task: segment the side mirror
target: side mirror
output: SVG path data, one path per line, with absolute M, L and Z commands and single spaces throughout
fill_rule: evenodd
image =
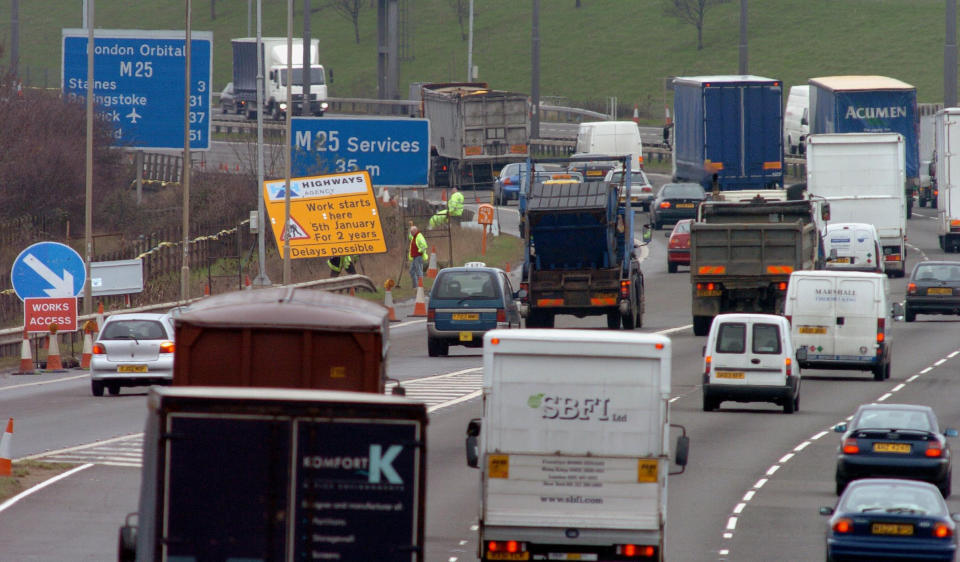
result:
M 520 289 L 514 293 L 514 298 L 517 299 L 525 299 L 528 295 L 528 293 L 526 289 Z
M 839 423 L 834 427 L 834 431 L 838 433 L 843 433 L 847 431 L 847 424 L 845 423 Z
M 947 437 L 956 437 L 958 436 L 958 432 L 956 429 L 952 428 L 948 428 L 944 430 L 944 435 Z
M 467 436 L 465 441 L 467 465 L 472 468 L 479 468 L 479 457 L 478 440 L 481 430 L 481 419 L 475 418 L 468 423 L 466 434 Z
M 807 359 L 807 348 L 804 346 L 802 346 L 796 349 L 796 358 L 798 362 L 805 362 Z
M 801 125 L 805 125 L 804 126 L 809 124 L 808 119 L 807 117 L 802 117 L 801 120 Z
M 819 509 L 819 514 L 824 516 L 828 516 L 833 515 L 834 511 L 834 508 L 827 506 L 821 506 Z
M 823 202 L 821 205 L 821 211 L 820 209 L 821 216 L 821 220 L 825 221 L 829 221 L 831 216 L 830 209 L 830 204 L 827 202 Z
M 905 313 L 903 304 L 900 302 L 896 302 L 891 305 L 891 315 L 896 318 L 899 319 L 903 317 Z
M 130 513 L 126 516 L 125 523 L 119 530 L 118 545 L 118 560 L 121 562 L 132 562 L 136 560 L 136 552 L 138 513 Z
M 685 435 L 680 435 L 677 439 L 676 445 L 675 462 L 678 466 L 684 467 L 687 465 L 689 454 L 689 437 Z
M 650 224 L 645 224 L 642 228 L 642 241 L 645 243 L 649 243 L 652 238 L 652 230 Z

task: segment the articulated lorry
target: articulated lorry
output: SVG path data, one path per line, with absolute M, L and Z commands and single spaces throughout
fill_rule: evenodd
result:
M 680 77 L 674 79 L 674 107 L 673 182 L 699 182 L 706 190 L 770 189 L 783 187 L 782 84 L 779 80 L 748 75 Z
M 905 152 L 907 144 L 904 137 L 897 133 L 845 133 L 841 134 L 812 134 L 806 138 L 807 170 L 807 193 L 811 197 L 830 203 L 830 223 L 871 223 L 876 229 L 883 254 L 884 268 L 889 277 L 903 277 L 905 273 L 907 224 L 905 208 L 906 204 L 903 186 L 905 181 Z
M 264 116 L 270 115 L 276 120 L 283 118 L 291 106 L 294 115 L 304 115 L 304 75 L 303 42 L 302 38 L 293 38 L 291 91 L 292 100 L 287 99 L 287 82 L 288 69 L 286 36 L 261 38 L 262 51 L 261 56 L 264 81 L 263 106 Z M 254 118 L 261 108 L 257 108 L 257 75 L 258 71 L 257 42 L 255 38 L 233 38 L 233 81 L 234 93 L 238 106 L 243 103 L 248 118 Z M 324 67 L 319 64 L 319 40 L 311 39 L 310 58 L 307 64 L 310 75 L 310 88 L 309 95 L 311 114 L 322 116 L 328 106 L 327 78 Z
M 903 136 L 905 145 L 905 170 L 906 180 L 903 188 L 906 204 L 905 217 L 911 218 L 915 192 L 919 184 L 919 122 L 915 87 L 896 79 L 882 76 L 861 76 L 852 75 L 810 78 L 810 134 L 839 133 L 898 133 Z
M 528 98 L 526 94 L 489 89 L 486 83 L 436 83 L 420 85 L 421 117 L 429 119 L 430 127 L 431 157 L 430 186 L 435 187 L 449 187 L 489 188 L 502 167 L 507 163 L 524 161 L 529 157 L 530 111 Z
M 682 427 L 669 424 L 669 401 L 671 389 L 671 341 L 662 335 L 581 330 L 497 330 L 486 333 L 483 351 L 483 417 L 468 423 L 466 447 L 468 465 L 480 469 L 479 560 L 665 560 L 668 475 L 682 472 L 688 455 L 689 441 Z M 678 433 L 674 458 L 671 454 L 671 427 Z
M 151 387 L 148 395 L 139 509 L 120 530 L 119 559 L 140 561 L 189 560 L 372 560 L 418 562 L 424 560 L 424 529 L 427 414 L 425 405 L 401 398 L 352 392 L 222 387 Z
M 698 219 L 691 226 L 691 278 L 693 329 L 695 335 L 702 336 L 708 334 L 714 315 L 730 312 L 753 312 L 783 314 L 789 275 L 794 271 L 819 269 L 823 259 L 821 238 L 817 224 L 829 214 L 829 206 L 811 200 L 768 201 L 759 196 L 749 201 L 704 201 L 698 210 Z
M 537 183 L 530 181 L 529 193 L 520 193 L 526 242 L 521 291 L 526 291 L 524 314 L 526 327 L 554 327 L 555 315 L 566 314 L 580 317 L 606 315 L 608 329 L 631 329 L 642 327 L 644 307 L 644 291 L 643 276 L 635 250 L 638 246 L 634 233 L 634 209 L 630 204 L 630 166 L 625 166 L 624 183 L 565 181 Z M 620 158 L 588 156 L 589 161 L 617 161 L 627 165 L 633 157 L 629 155 Z M 579 161 L 575 157 L 567 159 L 536 159 L 534 163 L 569 163 Z M 643 243 L 649 242 L 650 230 L 644 227 Z
M 938 197 L 938 234 L 940 247 L 947 253 L 960 252 L 960 108 L 946 108 L 936 115 L 936 176 L 939 193 Z

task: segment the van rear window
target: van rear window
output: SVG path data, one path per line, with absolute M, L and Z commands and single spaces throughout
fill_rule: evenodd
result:
M 774 324 L 754 324 L 752 328 L 753 333 L 752 342 L 752 349 L 754 353 L 761 354 L 781 354 L 781 348 L 779 327 Z
M 722 323 L 719 329 L 716 346 L 716 353 L 744 353 L 746 346 L 746 325 L 742 323 Z

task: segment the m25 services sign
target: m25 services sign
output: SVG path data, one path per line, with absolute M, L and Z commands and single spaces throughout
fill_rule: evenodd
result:
M 292 175 L 300 177 L 366 171 L 375 186 L 418 186 L 427 184 L 429 167 L 430 145 L 428 120 L 405 118 L 332 118 L 292 117 Z

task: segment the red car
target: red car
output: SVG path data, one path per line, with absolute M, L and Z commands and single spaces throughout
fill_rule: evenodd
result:
M 692 219 L 683 219 L 678 221 L 669 236 L 667 259 L 668 273 L 676 273 L 679 265 L 690 266 L 690 234 Z

